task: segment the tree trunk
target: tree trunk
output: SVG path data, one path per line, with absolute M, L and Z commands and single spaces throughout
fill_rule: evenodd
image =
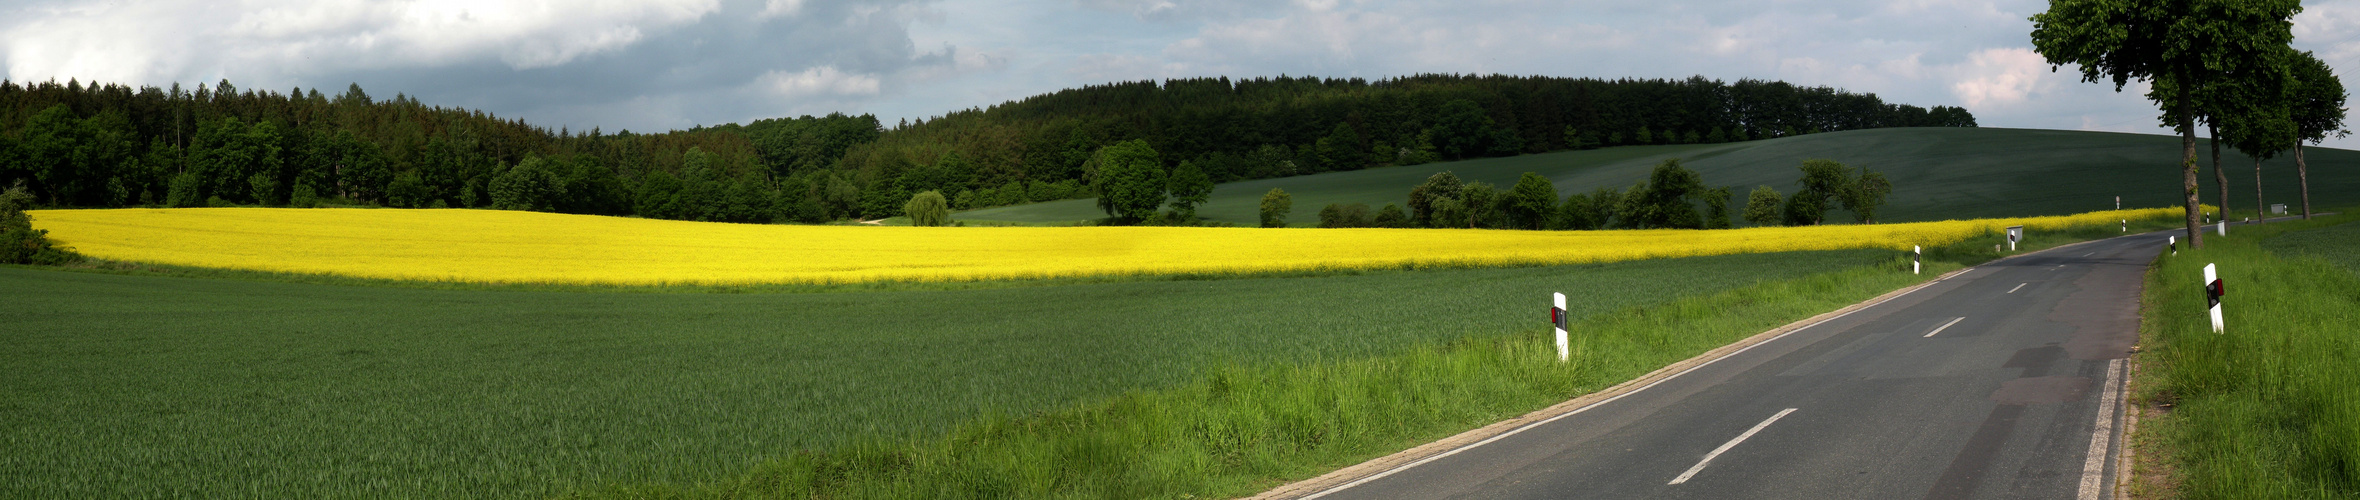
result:
M 2220 159 L 2220 144 L 2221 140 L 2218 134 L 2218 124 L 2208 124 L 2212 138 L 2210 142 L 2212 151 L 2212 166 L 2216 179 L 2216 189 L 2219 193 L 2220 203 L 2215 207 L 2220 210 L 2221 220 L 2225 220 L 2229 204 L 2226 187 L 2226 176 L 2221 166 Z
M 2188 84 L 2177 85 L 2177 116 L 2182 134 L 2183 156 L 2182 165 L 2186 228 L 2190 250 L 2201 248 L 2202 241 L 2199 216 L 2200 214 L 2194 127 L 2189 109 L 2190 93 Z M 2182 78 L 2183 83 L 2189 79 Z
M 2265 210 L 2262 198 L 2262 188 L 2260 184 L 2262 177 L 2262 159 L 2257 155 L 2254 159 L 2256 177 L 2256 181 L 2255 185 L 2257 194 L 2256 198 L 2257 208 L 2256 221 L 2266 222 L 2268 213 Z
M 2305 161 L 2304 153 L 2300 140 L 2295 146 L 2294 152 L 2298 168 L 2298 178 L 2301 186 L 2301 201 L 2304 219 L 2309 219 L 2313 216 L 2307 187 L 2307 165 Z

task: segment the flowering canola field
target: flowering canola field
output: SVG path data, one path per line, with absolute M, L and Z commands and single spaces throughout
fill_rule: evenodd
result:
M 50 238 L 85 255 L 113 260 L 201 267 L 410 280 L 507 283 L 658 284 L 851 283 L 877 281 L 946 281 L 1148 274 L 1564 264 L 1742 253 L 1944 245 L 2018 224 L 2032 232 L 2179 215 L 2176 209 L 2106 211 L 2067 216 L 1890 224 L 1713 230 L 1536 231 L 1404 229 L 1288 229 L 1157 227 L 894 227 L 747 225 L 487 210 L 197 208 L 183 209 L 44 210 L 31 212 L 35 228 L 48 229 Z

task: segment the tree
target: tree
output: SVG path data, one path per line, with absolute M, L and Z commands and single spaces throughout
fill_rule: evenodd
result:
M 2192 249 L 2201 247 L 2194 125 L 2196 92 L 2215 83 L 2251 81 L 2285 73 L 2288 60 L 2281 55 L 2292 41 L 2291 17 L 2302 9 L 2298 0 L 2051 0 L 2050 9 L 2029 18 L 2035 25 L 2031 35 L 2036 50 L 2055 68 L 2069 63 L 2079 66 L 2085 83 L 2111 79 L 2118 93 L 2132 80 L 2147 80 L 2156 83 L 2147 97 L 2167 113 L 2166 123 L 2182 135 L 2182 185 L 2187 236 Z
M 1790 217 L 1790 225 L 1816 225 L 1824 223 L 1824 211 L 1835 205 L 1849 187 L 1848 168 L 1841 163 L 1824 159 L 1812 159 L 1803 162 L 1799 168 L 1803 173 L 1798 182 L 1802 188 L 1793 195 L 1794 199 L 1810 199 L 1804 202 L 1790 202 L 1789 207 L 1807 210 L 1800 215 L 1808 215 L 1798 224 Z
M 1891 184 L 1881 172 L 1870 171 L 1862 167 L 1860 176 L 1853 179 L 1845 186 L 1839 199 L 1845 209 L 1855 213 L 1857 223 L 1874 224 L 1876 211 L 1883 203 L 1892 190 Z
M 1328 170 L 1358 170 L 1364 162 L 1365 154 L 1361 153 L 1359 134 L 1354 131 L 1349 123 L 1339 122 L 1326 137 L 1321 138 L 1315 142 L 1324 164 L 1328 166 Z
M 1706 204 L 1703 225 L 1703 229 L 1726 229 L 1731 228 L 1729 205 L 1733 194 L 1733 188 L 1724 186 L 1707 189 L 1703 191 L 1703 197 Z
M 1482 182 L 1471 182 L 1462 187 L 1459 201 L 1463 203 L 1463 207 L 1466 213 L 1465 228 L 1499 228 L 1504 222 L 1503 211 L 1499 210 L 1501 203 L 1505 198 L 1497 188 L 1490 184 Z
M 1803 195 L 1799 192 L 1794 196 L 1788 197 L 1783 208 L 1784 224 L 1788 226 L 1803 226 L 1820 224 L 1827 209 L 1826 201 L 1822 198 Z
M 1407 215 L 1399 205 L 1388 203 L 1377 212 L 1372 221 L 1373 227 L 1388 228 L 1400 228 L 1407 227 Z
M 2257 218 L 2265 216 L 2261 187 L 2262 162 L 2295 145 L 2297 141 L 2295 126 L 2289 115 L 2286 101 L 2283 95 L 2252 96 L 2257 105 L 2240 110 L 2239 114 L 2228 117 L 2223 123 L 2231 126 L 2230 143 L 2236 149 L 2252 158 L 2254 162 Z M 2228 206 L 2224 197 L 2223 218 L 2227 217 Z
M 1757 226 L 1778 226 L 1782 217 L 1781 208 L 1783 203 L 1782 196 L 1775 189 L 1767 185 L 1760 185 L 1749 194 L 1744 213 L 1744 219 Z
M 530 155 L 516 165 L 494 177 L 488 188 L 492 201 L 491 208 L 501 210 L 554 211 L 556 202 L 566 194 L 564 182 L 550 168 L 548 160 L 537 155 Z
M 1488 151 L 1488 140 L 1494 137 L 1494 122 L 1481 106 L 1468 99 L 1457 99 L 1445 103 L 1439 110 L 1436 124 L 1432 131 L 1434 141 L 1441 151 L 1450 158 L 1457 159 L 1478 156 Z
M 1353 228 L 1372 227 L 1374 223 L 1367 205 L 1360 203 L 1350 204 L 1331 204 L 1323 208 L 1319 214 L 1321 228 Z
M 912 226 L 932 227 L 947 226 L 952 223 L 949 213 L 948 203 L 940 191 L 928 190 L 914 195 L 904 206 L 904 214 L 910 219 Z
M 2330 67 L 2308 51 L 2299 54 L 2291 69 L 2295 87 L 2289 94 L 2289 114 L 2296 131 L 2294 150 L 2301 190 L 2303 216 L 2307 219 L 2313 215 L 2308 193 L 2307 169 L 2302 142 L 2319 143 L 2331 136 L 2339 138 L 2348 136 L 2350 132 L 2344 129 L 2346 91 Z
M 1585 215 L 1585 220 L 1592 221 L 1591 226 L 1584 229 L 1602 229 L 1611 227 L 1626 215 L 1621 209 L 1626 192 L 1618 189 L 1606 187 L 1601 187 L 1593 190 L 1587 197 L 1589 201 L 1588 207 L 1589 213 Z
M 1625 226 L 1641 229 L 1672 228 L 1704 228 L 1704 221 L 1688 198 L 1707 196 L 1707 191 L 1699 174 L 1684 167 L 1678 158 L 1664 160 L 1654 167 L 1649 176 L 1624 196 L 1624 206 L 1628 207 L 1625 216 Z
M 1444 227 L 1433 221 L 1433 203 L 1443 199 L 1458 199 L 1463 187 L 1463 182 L 1449 170 L 1431 175 L 1427 180 L 1412 189 L 1408 196 L 1410 223 L 1413 227 Z
M 21 178 L 12 186 L 0 192 L 0 263 L 11 264 L 36 264 L 49 265 L 65 263 L 80 259 L 70 252 L 56 248 L 45 238 L 47 231 L 32 228 L 30 216 L 24 212 L 37 200 L 26 188 Z
M 1570 195 L 1560 204 L 1554 227 L 1558 229 L 1575 230 L 1593 230 L 1598 228 L 1599 224 L 1594 218 L 1593 200 L 1587 193 L 1575 193 Z
M 1274 188 L 1261 198 L 1259 206 L 1259 218 L 1262 227 L 1268 228 L 1285 227 L 1285 218 L 1292 207 L 1291 195 L 1280 189 Z
M 1165 202 L 1167 182 L 1159 155 L 1145 141 L 1134 139 L 1100 148 L 1094 156 L 1098 171 L 1093 186 L 1097 193 L 1099 207 L 1109 215 L 1126 222 L 1137 222 L 1152 217 Z
M 1547 228 L 1550 218 L 1556 213 L 1556 192 L 1551 181 L 1533 172 L 1524 172 L 1507 197 L 1508 214 L 1516 227 L 1538 230 Z
M 1183 161 L 1174 171 L 1169 181 L 1168 189 L 1173 198 L 1170 205 L 1183 221 L 1196 219 L 1196 208 L 1206 202 L 1216 185 L 1194 162 Z

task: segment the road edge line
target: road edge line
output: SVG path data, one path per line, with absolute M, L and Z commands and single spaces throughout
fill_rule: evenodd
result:
M 2126 358 L 2117 358 L 2109 360 L 2093 430 L 2078 488 L 2077 500 L 2099 500 L 2106 489 L 2106 472 L 2112 464 L 2114 437 L 2119 428 L 2119 416 L 2115 413 L 2120 410 L 2123 396 L 2122 386 L 2128 379 L 2124 377 Z
M 1978 265 L 1949 272 L 1918 284 L 1888 292 L 1868 300 L 1771 329 L 1650 372 L 1633 379 L 1539 410 L 1311 478 L 1283 485 L 1247 498 L 1252 500 L 1313 499 L 1375 480 L 1555 421 L 1628 396 L 1757 346 L 1898 298 L 1982 267 Z

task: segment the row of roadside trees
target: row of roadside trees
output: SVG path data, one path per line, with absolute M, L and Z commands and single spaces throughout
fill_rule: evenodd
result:
M 2182 136 L 2182 181 L 2189 243 L 2194 248 L 2202 245 L 2196 131 L 2200 123 L 2213 135 L 2213 164 L 2221 208 L 2228 209 L 2227 176 L 2219 166 L 2219 145 L 2225 143 L 2256 160 L 2256 210 L 2260 211 L 2260 160 L 2293 149 L 2303 193 L 2302 208 L 2305 218 L 2311 215 L 2302 145 L 2349 134 L 2342 123 L 2347 93 L 2327 65 L 2310 52 L 2293 50 L 2292 17 L 2302 10 L 2299 0 L 2052 0 L 2049 10 L 2031 17 L 2035 25 L 2030 37 L 2037 51 L 2053 66 L 2077 65 L 2085 82 L 2112 81 L 2118 92 L 2133 80 L 2151 83 L 2147 97 L 2165 113 L 2159 118 Z

